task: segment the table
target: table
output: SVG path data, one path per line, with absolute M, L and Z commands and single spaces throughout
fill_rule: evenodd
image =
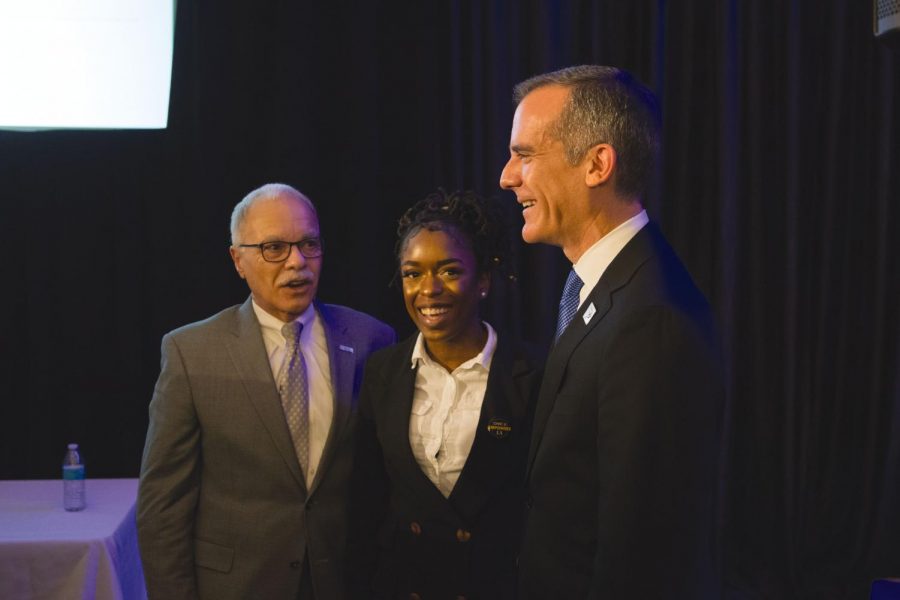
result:
M 0 481 L 0 597 L 4 600 L 67 600 L 72 599 L 125 600 L 145 600 L 146 594 L 137 544 L 135 509 L 138 479 L 87 479 L 86 484 L 87 507 L 81 512 L 66 512 L 62 506 L 63 491 L 61 480 Z

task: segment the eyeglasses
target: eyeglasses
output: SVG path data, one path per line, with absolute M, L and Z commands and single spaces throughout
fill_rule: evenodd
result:
M 256 244 L 238 244 L 243 248 L 252 247 L 260 249 L 263 259 L 268 262 L 284 262 L 290 255 L 292 246 L 296 246 L 302 255 L 306 258 L 317 258 L 322 256 L 323 249 L 322 240 L 317 237 L 310 237 L 295 242 L 277 241 L 273 241 Z

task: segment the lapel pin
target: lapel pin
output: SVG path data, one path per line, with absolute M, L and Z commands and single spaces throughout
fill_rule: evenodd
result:
M 592 318 L 596 314 L 596 309 L 592 301 L 588 307 L 583 315 L 583 319 L 586 326 Z
M 339 349 L 342 351 L 350 353 L 354 353 L 354 349 L 351 347 L 344 345 L 339 345 Z
M 509 421 L 503 418 L 495 417 L 490 420 L 487 426 L 488 433 L 499 439 L 503 439 L 511 432 L 512 428 Z

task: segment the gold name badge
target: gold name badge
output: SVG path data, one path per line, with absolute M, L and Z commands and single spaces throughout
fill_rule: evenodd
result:
M 503 439 L 511 432 L 512 428 L 510 423 L 508 420 L 501 418 L 492 418 L 487 426 L 487 431 L 497 439 Z

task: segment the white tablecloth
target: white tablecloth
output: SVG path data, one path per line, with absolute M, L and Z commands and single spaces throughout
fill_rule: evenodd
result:
M 137 542 L 134 508 L 138 479 L 87 479 L 86 484 L 87 507 L 80 512 L 66 512 L 62 505 L 62 480 L 0 481 L 0 600 L 144 600 L 146 596 Z

